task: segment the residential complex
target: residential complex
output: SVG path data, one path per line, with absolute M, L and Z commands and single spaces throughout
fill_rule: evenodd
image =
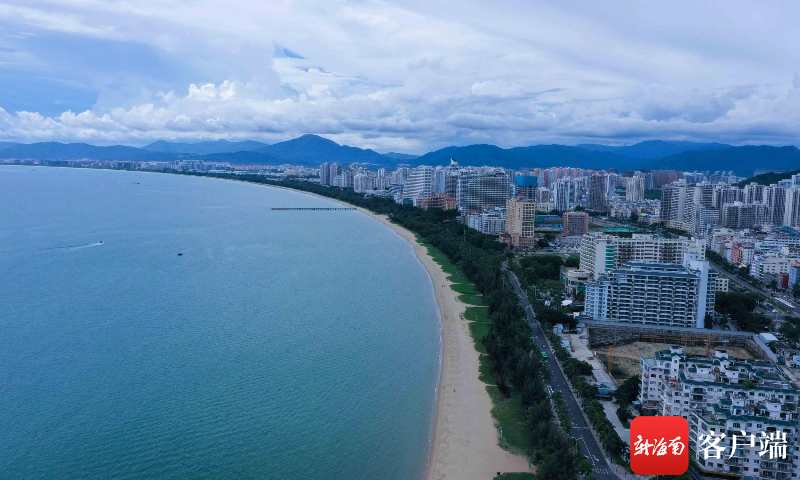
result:
M 704 258 L 704 244 L 699 240 L 684 238 L 670 239 L 648 234 L 633 234 L 631 238 L 626 238 L 600 233 L 590 233 L 582 237 L 580 253 L 580 269 L 591 273 L 596 280 L 601 274 L 614 268 L 619 268 L 628 261 L 673 264 L 683 264 L 685 254 L 691 250 Z
M 598 279 L 586 283 L 585 316 L 594 320 L 659 326 L 703 328 L 705 317 L 713 314 L 716 285 L 716 271 L 710 269 L 707 261 L 687 259 L 685 264 L 662 263 L 628 262 L 601 275 Z
M 641 380 L 640 401 L 644 414 L 672 415 L 685 417 L 690 425 L 689 444 L 702 474 L 725 474 L 726 478 L 761 479 L 796 479 L 800 468 L 798 436 L 799 421 L 798 406 L 799 390 L 780 368 L 762 360 L 730 358 L 726 350 L 716 350 L 712 357 L 694 357 L 684 354 L 682 346 L 674 346 L 667 350 L 656 352 L 654 358 L 641 358 Z M 777 437 L 780 445 L 785 435 L 786 457 L 762 454 L 762 435 Z M 712 448 L 708 457 L 698 439 L 707 435 L 722 437 L 718 445 L 726 449 L 722 455 Z M 737 439 L 735 451 L 733 445 L 735 434 Z

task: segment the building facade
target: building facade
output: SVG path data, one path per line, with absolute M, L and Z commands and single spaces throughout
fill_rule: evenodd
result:
M 581 238 L 580 268 L 593 274 L 594 279 L 603 273 L 614 268 L 619 268 L 628 261 L 683 264 L 685 254 L 690 250 L 698 253 L 701 259 L 705 259 L 705 246 L 701 240 L 684 238 L 667 239 L 648 234 L 633 234 L 631 238 L 624 238 L 601 233 L 589 233 Z
M 585 212 L 565 212 L 563 215 L 563 225 L 562 236 L 581 236 L 589 233 L 589 215 Z
M 613 269 L 601 275 L 599 279 L 586 284 L 585 315 L 595 320 L 625 323 L 677 327 L 703 328 L 706 315 L 713 315 L 716 286 L 716 271 L 710 268 L 707 261 L 697 260 L 687 260 L 686 265 L 657 263 L 627 262 L 620 268 Z
M 506 204 L 506 231 L 510 237 L 512 246 L 521 247 L 530 246 L 535 243 L 535 222 L 537 211 L 537 203 L 518 198 L 510 198 Z
M 459 173 L 457 191 L 457 200 L 459 211 L 481 210 L 488 208 L 501 207 L 505 205 L 510 196 L 510 180 L 504 169 L 494 168 L 479 168 L 477 169 L 461 169 Z
M 654 358 L 641 358 L 641 379 L 640 400 L 644 414 L 652 414 L 680 416 L 687 419 L 690 428 L 689 443 L 699 468 L 708 474 L 723 474 L 725 478 L 786 480 L 796 478 L 800 467 L 798 456 L 798 389 L 780 369 L 766 361 L 730 358 L 726 350 L 716 350 L 712 357 L 693 357 L 684 354 L 682 346 L 674 346 L 667 350 L 656 352 Z M 785 458 L 761 454 L 759 440 L 762 435 L 777 434 L 782 440 L 785 435 L 787 450 Z M 718 459 L 714 449 L 706 459 L 698 440 L 701 435 L 723 436 L 718 445 L 727 449 Z M 733 435 L 737 436 L 737 449 L 733 452 Z M 750 440 L 750 434 L 756 436 L 752 446 Z

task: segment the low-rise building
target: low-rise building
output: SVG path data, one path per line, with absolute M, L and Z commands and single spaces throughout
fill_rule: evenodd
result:
M 483 212 L 483 213 L 468 215 L 468 226 L 485 234 L 496 235 L 505 231 L 506 219 L 497 213 L 493 212 Z
M 429 209 L 436 209 L 449 210 L 456 209 L 457 206 L 455 198 L 444 194 L 435 194 L 423 200 L 421 207 L 426 210 Z
M 796 478 L 800 467 L 798 456 L 798 401 L 800 391 L 780 369 L 766 361 L 730 358 L 726 350 L 717 350 L 712 357 L 693 357 L 684 354 L 681 346 L 674 346 L 667 350 L 656 352 L 654 358 L 642 358 L 640 401 L 644 413 L 685 417 L 690 425 L 689 444 L 699 468 L 709 474 L 726 474 L 735 478 L 754 478 L 787 479 Z M 762 433 L 776 435 L 782 439 L 785 434 L 787 448 L 785 458 L 760 453 L 759 443 Z M 707 435 L 722 437 L 718 445 L 727 449 L 718 459 L 713 448 L 707 458 L 699 438 Z M 738 436 L 737 449 L 733 451 L 733 434 Z M 750 441 L 750 435 L 754 435 L 754 446 Z
M 574 268 L 565 268 L 563 271 L 562 280 L 563 280 L 566 292 L 571 295 L 575 295 L 580 292 L 585 292 L 586 287 L 586 283 L 593 279 L 591 273 Z

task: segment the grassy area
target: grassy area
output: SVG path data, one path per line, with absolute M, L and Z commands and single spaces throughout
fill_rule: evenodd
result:
M 478 292 L 472 284 L 466 283 L 461 284 L 452 284 L 451 289 L 458 293 L 463 294 L 476 295 Z
M 470 332 L 474 341 L 476 351 L 481 353 L 486 354 L 487 352 L 482 342 L 483 339 L 486 335 L 488 333 L 491 322 L 480 322 L 474 321 L 469 323 Z
M 455 284 L 465 284 L 470 283 L 468 278 L 467 278 L 465 274 L 464 274 L 459 271 L 460 272 L 453 273 L 449 275 L 448 275 L 447 279 Z
M 502 448 L 512 453 L 526 456 L 532 447 L 531 441 L 526 422 L 526 410 L 519 398 L 515 396 L 507 398 L 494 386 L 495 380 L 491 373 L 491 361 L 481 341 L 488 333 L 491 323 L 488 309 L 474 286 L 458 267 L 452 264 L 448 258 L 439 250 L 428 244 L 418 237 L 419 242 L 426 247 L 430 256 L 449 275 L 447 279 L 454 283 L 451 288 L 459 294 L 459 300 L 470 306 L 465 310 L 464 317 L 468 320 L 476 351 L 482 353 L 479 359 L 479 380 L 487 385 L 487 390 L 492 400 L 493 406 L 491 413 L 502 436 L 499 443 Z M 531 473 L 509 473 L 496 477 L 506 480 L 525 480 L 535 478 Z
M 532 447 L 529 429 L 526 423 L 526 410 L 519 398 L 515 396 L 507 398 L 503 395 L 497 387 L 487 386 L 487 390 L 493 402 L 493 407 L 491 412 L 498 428 L 502 429 L 502 438 L 499 439 L 499 445 L 504 449 L 515 454 L 526 456 Z
M 482 306 L 485 305 L 481 297 L 474 295 L 467 294 L 463 294 L 458 297 L 460 301 L 468 305 Z
M 466 319 L 475 322 L 490 323 L 489 313 L 489 309 L 486 307 L 476 306 L 472 306 L 466 308 L 464 315 Z
M 505 473 L 495 477 L 493 480 L 533 480 L 537 477 L 532 473 L 528 473 L 522 472 L 524 473 Z

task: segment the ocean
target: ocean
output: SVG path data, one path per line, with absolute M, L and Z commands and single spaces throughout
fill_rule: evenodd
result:
M 178 175 L 101 170 L 0 166 L 0 477 L 26 479 L 382 479 L 416 479 L 424 477 L 434 416 L 441 350 L 439 316 L 430 280 L 411 247 L 387 226 L 355 211 L 271 211 L 272 207 L 338 206 L 335 202 L 291 191 L 233 181 Z

